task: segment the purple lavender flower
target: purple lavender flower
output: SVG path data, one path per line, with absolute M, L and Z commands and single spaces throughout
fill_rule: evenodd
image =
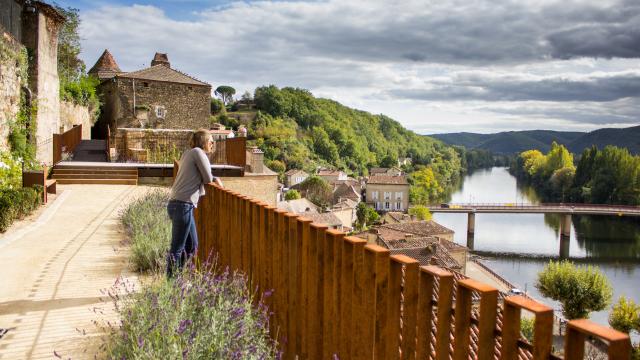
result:
M 182 334 L 186 329 L 188 326 L 192 324 L 192 321 L 188 319 L 184 320 L 181 320 L 178 327 L 176 331 L 178 334 Z

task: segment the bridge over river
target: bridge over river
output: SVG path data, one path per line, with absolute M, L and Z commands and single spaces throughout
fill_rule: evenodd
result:
M 640 216 L 640 206 L 593 204 L 557 203 L 524 204 L 523 203 L 452 203 L 448 204 L 431 205 L 427 207 L 433 213 L 464 213 L 468 214 L 467 228 L 467 247 L 473 251 L 473 247 L 475 228 L 475 213 L 518 214 L 533 214 L 537 213 L 548 214 L 560 214 L 562 218 L 560 231 L 561 235 L 559 254 L 562 259 L 568 257 L 569 251 L 569 244 L 571 229 L 571 215 L 591 215 L 614 216 Z

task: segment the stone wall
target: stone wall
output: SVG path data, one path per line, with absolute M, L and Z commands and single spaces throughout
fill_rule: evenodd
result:
M 210 122 L 210 87 L 157 81 L 122 78 L 116 78 L 115 83 L 105 86 L 106 95 L 111 101 L 110 109 L 106 109 L 104 118 L 111 122 L 113 127 L 176 129 L 188 129 L 209 128 Z M 156 115 L 159 108 L 164 109 L 165 114 L 163 119 Z
M 261 201 L 273 206 L 277 206 L 277 175 L 246 175 L 243 177 L 222 177 L 221 179 L 225 187 L 226 188 Z
M 179 158 L 183 151 L 190 148 L 189 141 L 193 132 L 190 130 L 168 129 L 144 129 L 118 128 L 112 139 L 111 146 L 116 148 L 117 158 L 120 161 L 128 160 L 133 161 L 150 162 L 173 163 L 173 157 Z M 141 152 L 145 152 L 142 159 L 140 154 L 136 154 L 136 151 Z
M 58 33 L 61 23 L 47 16 L 43 12 L 39 11 L 35 13 L 23 13 L 23 25 L 22 32 L 24 45 L 33 51 L 33 59 L 30 63 L 29 74 L 29 86 L 32 91 L 37 105 L 36 126 L 36 141 L 37 145 L 36 156 L 39 161 L 49 164 L 53 161 L 52 140 L 53 134 L 58 132 L 60 123 L 59 79 L 57 69 L 57 55 Z
M 92 114 L 90 112 L 88 107 L 75 104 L 70 102 L 62 101 L 60 104 L 60 128 L 59 133 L 62 133 L 70 129 L 75 125 L 82 124 L 82 139 L 91 139 Z
M 1 35 L 0 42 L 0 135 L 0 151 L 9 151 L 8 141 L 9 129 L 9 123 L 15 120 L 19 111 L 21 92 L 21 79 L 19 73 L 19 65 L 15 58 L 11 55 L 20 51 L 21 47 L 9 34 L 0 31 Z

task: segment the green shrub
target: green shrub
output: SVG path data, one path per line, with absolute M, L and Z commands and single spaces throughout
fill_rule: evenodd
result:
M 109 293 L 119 312 L 122 320 L 120 327 L 110 326 L 106 344 L 107 357 L 114 359 L 276 359 L 275 344 L 269 339 L 267 310 L 260 300 L 258 307 L 253 306 L 254 301 L 246 286 L 246 278 L 237 274 L 201 272 L 189 266 L 173 281 L 167 281 L 164 277 L 158 278 L 137 292 L 125 282 Z
M 171 222 L 168 216 L 166 208 L 169 197 L 169 192 L 162 190 L 156 190 L 132 202 L 121 214 L 121 219 L 131 244 L 131 251 L 130 260 L 135 270 L 143 272 L 151 270 L 164 269 L 166 262 L 166 256 L 169 246 L 171 238 Z
M 564 316 L 570 319 L 588 318 L 589 312 L 604 310 L 609 304 L 612 297 L 612 287 L 607 277 L 596 267 L 589 266 L 585 267 L 577 267 L 571 262 L 565 260 L 560 262 L 554 261 L 550 261 L 541 272 L 539 272 L 535 287 L 545 296 L 558 301 L 562 304 Z
M 5 232 L 14 221 L 18 219 L 21 219 L 30 214 L 42 204 L 42 196 L 43 186 L 37 186 L 33 188 L 20 188 L 16 189 L 8 188 L 0 190 L 0 232 Z

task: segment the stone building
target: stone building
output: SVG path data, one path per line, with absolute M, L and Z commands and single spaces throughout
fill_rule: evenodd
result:
M 309 175 L 309 174 L 302 170 L 298 169 L 291 169 L 285 172 L 285 184 L 287 187 L 291 187 L 298 184 L 303 182 Z
M 441 266 L 465 272 L 468 249 L 453 242 L 453 231 L 433 221 L 412 221 L 408 222 L 379 225 L 357 235 L 359 237 L 365 239 L 370 243 L 386 247 L 393 253 L 403 254 L 414 258 L 420 261 L 421 265 L 427 265 L 434 262 Z
M 132 72 L 123 72 L 109 51 L 105 50 L 94 66 L 90 69 L 89 73 L 98 77 L 101 83 L 98 89 L 104 103 L 101 115 L 94 129 L 94 138 L 105 138 L 108 127 L 111 131 L 120 128 L 190 129 L 208 128 L 210 123 L 210 109 L 211 85 L 172 68 L 166 54 L 156 53 L 150 67 Z
M 406 176 L 375 175 L 368 178 L 366 188 L 366 203 L 372 206 L 379 211 L 407 211 L 409 206 L 409 192 L 410 186 L 407 180 Z
M 35 139 L 37 159 L 42 162 L 51 163 L 53 158 L 52 149 L 52 142 L 53 134 L 58 131 L 60 124 L 59 80 L 57 66 L 58 32 L 65 20 L 63 16 L 51 6 L 40 1 L 0 0 L 0 31 L 3 43 L 13 43 L 12 47 L 19 49 L 22 45 L 26 48 L 31 57 L 28 70 L 28 94 L 24 95 L 31 99 L 33 103 L 37 104 L 37 112 L 31 121 L 35 123 Z M 15 117 L 18 108 L 14 105 L 20 100 L 21 84 L 13 74 L 3 72 L 1 78 L 10 80 L 1 90 L 0 97 L 7 106 L 8 116 L 0 115 L 0 125 L 6 130 L 8 120 Z M 9 71 L 10 66 L 4 68 Z M 2 137 L 8 135 L 3 132 Z

